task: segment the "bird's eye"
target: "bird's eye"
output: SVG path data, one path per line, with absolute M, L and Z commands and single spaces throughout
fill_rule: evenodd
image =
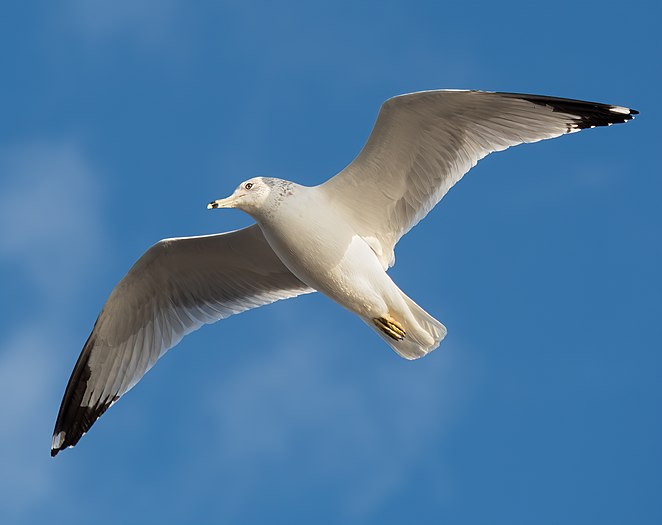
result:
M 253 186 L 253 183 L 249 183 L 251 182 L 247 183 L 246 183 L 244 187 L 245 187 L 246 190 L 250 190 Z

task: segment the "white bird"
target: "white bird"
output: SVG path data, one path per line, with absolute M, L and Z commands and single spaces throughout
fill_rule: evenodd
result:
M 438 347 L 447 329 L 400 290 L 385 271 L 394 264 L 394 248 L 400 238 L 421 220 L 465 173 L 487 154 L 522 143 L 529 143 L 589 128 L 629 121 L 638 111 L 619 106 L 525 94 L 441 90 L 408 94 L 391 98 L 383 104 L 370 137 L 359 155 L 340 173 L 319 186 L 307 187 L 280 179 L 256 177 L 242 183 L 230 197 L 209 203 L 209 208 L 239 208 L 254 217 L 256 224 L 241 230 L 216 235 L 162 240 L 150 248 L 111 292 L 78 359 L 66 389 L 54 429 L 51 456 L 74 444 L 108 408 L 133 387 L 166 351 L 178 343 L 183 336 L 207 324 L 256 307 L 318 290 L 360 317 L 371 328 L 404 359 L 417 359 Z

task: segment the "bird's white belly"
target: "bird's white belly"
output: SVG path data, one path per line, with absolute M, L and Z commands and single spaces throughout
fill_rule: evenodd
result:
M 383 315 L 388 309 L 387 304 L 400 298 L 400 292 L 385 272 L 375 253 L 363 239 L 348 228 L 336 221 L 330 223 L 332 227 L 316 227 L 312 225 L 307 228 L 298 229 L 296 235 L 285 235 L 277 228 L 263 227 L 266 239 L 279 257 L 292 273 L 309 286 L 323 293 L 346 308 L 360 315 L 376 317 Z

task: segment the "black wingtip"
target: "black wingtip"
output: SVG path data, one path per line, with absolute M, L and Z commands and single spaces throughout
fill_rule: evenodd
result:
M 571 99 L 534 95 L 510 93 L 504 93 L 503 95 L 522 99 L 540 106 L 546 106 L 554 112 L 563 113 L 569 115 L 568 132 L 578 131 L 584 129 L 622 123 L 631 120 L 640 113 L 636 110 L 621 106 Z
M 96 405 L 92 407 L 80 406 L 80 401 L 74 402 L 65 408 L 65 416 L 62 421 L 58 418 L 53 436 L 51 451 L 51 456 L 54 457 L 60 451 L 66 448 L 74 447 L 82 437 L 91 427 L 119 397 L 115 396 L 105 401 L 101 401 Z
M 54 428 L 51 455 L 55 456 L 59 451 L 69 446 L 75 445 L 82 435 L 89 427 L 86 415 L 88 408 L 82 406 L 83 397 L 91 374 L 89 363 L 89 352 L 94 343 L 94 338 L 90 336 L 83 349 L 67 385 Z
M 51 456 L 54 457 L 59 451 L 76 445 L 80 439 L 90 428 L 94 423 L 119 397 L 115 396 L 108 399 L 101 399 L 93 406 L 83 406 L 83 400 L 91 375 L 89 360 L 90 353 L 96 342 L 93 331 L 83 348 L 69 380 L 57 418 L 53 435 L 51 450 Z

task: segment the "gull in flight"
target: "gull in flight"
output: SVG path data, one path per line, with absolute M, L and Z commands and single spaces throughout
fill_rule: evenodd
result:
M 637 111 L 619 106 L 535 95 L 473 91 L 438 90 L 399 95 L 384 102 L 365 147 L 345 169 L 319 186 L 308 187 L 281 179 L 258 177 L 242 182 L 230 197 L 210 202 L 209 208 L 238 208 L 249 214 L 256 223 L 240 230 L 214 235 L 162 240 L 149 248 L 111 292 L 76 363 L 61 404 L 52 439 L 51 456 L 74 444 L 112 404 L 132 388 L 168 349 L 199 327 L 275 301 L 319 291 L 358 316 L 400 356 L 414 360 L 436 349 L 446 334 L 446 328 L 397 287 L 386 272 L 395 263 L 394 248 L 400 238 L 419 222 L 466 172 L 486 155 L 522 143 L 529 143 L 599 126 L 606 126 L 631 120 Z

